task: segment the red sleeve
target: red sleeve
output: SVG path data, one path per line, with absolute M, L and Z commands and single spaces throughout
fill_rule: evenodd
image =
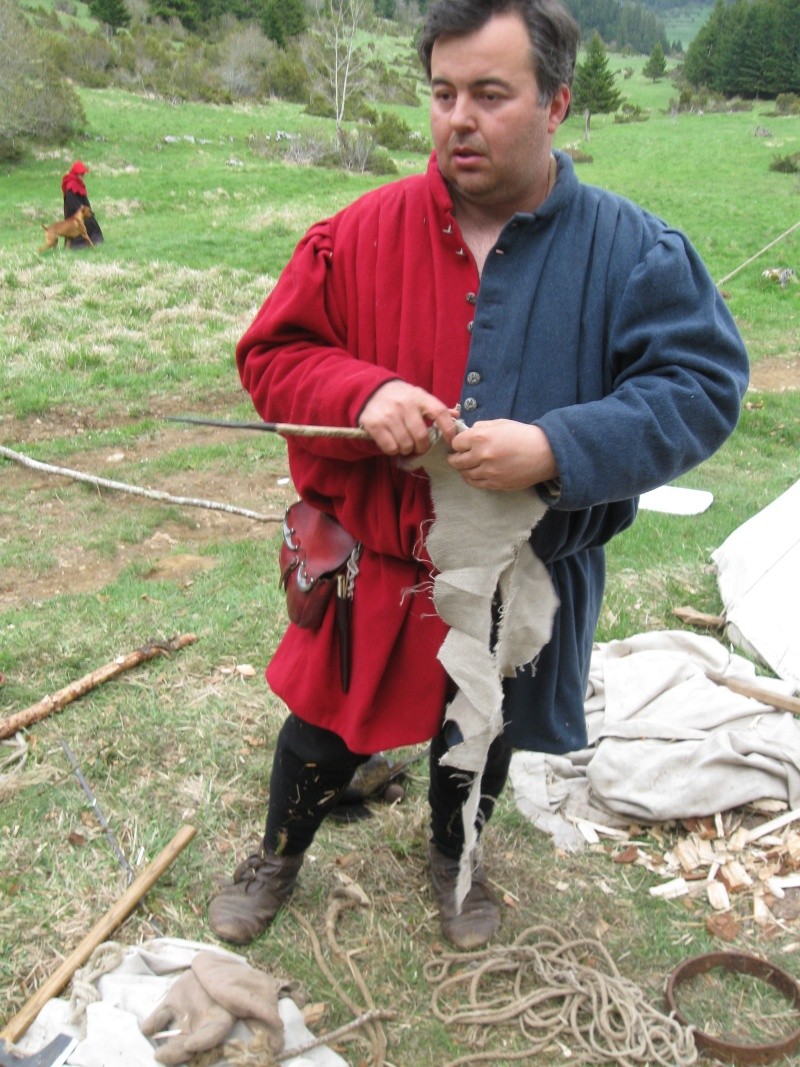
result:
M 342 308 L 337 300 L 332 280 L 333 252 L 330 221 L 315 225 L 301 242 L 268 299 L 237 346 L 236 357 L 242 383 L 251 396 L 256 409 L 265 421 L 334 426 L 353 426 L 369 397 L 383 384 L 398 377 L 398 373 L 354 357 L 346 348 L 347 341 Z M 312 454 L 352 460 L 377 454 L 372 443 L 328 438 L 305 438 L 301 447 Z
M 353 315 L 354 281 L 359 269 L 356 255 L 345 265 L 345 254 L 334 260 L 331 221 L 315 225 L 301 242 L 270 296 L 237 346 L 236 357 L 242 383 L 253 399 L 256 410 L 267 421 L 352 427 L 368 398 L 383 384 L 399 377 L 397 369 L 376 365 L 375 347 L 359 343 L 358 337 L 372 335 L 373 304 L 368 297 L 358 303 L 358 316 Z M 345 528 L 372 550 L 407 560 L 417 554 L 420 525 L 430 512 L 427 479 L 406 473 L 368 441 L 297 437 L 288 439 L 291 474 L 301 497 L 336 516 Z M 356 317 L 361 321 L 345 326 L 345 320 Z

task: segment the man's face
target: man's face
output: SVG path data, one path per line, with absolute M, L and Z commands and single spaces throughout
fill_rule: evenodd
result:
M 564 85 L 549 105 L 541 107 L 527 30 L 518 13 L 506 13 L 492 17 L 481 29 L 465 35 L 439 38 L 434 44 L 431 57 L 431 122 L 434 146 L 442 173 L 450 185 L 457 203 L 462 200 L 494 215 L 510 217 L 517 210 L 533 210 L 543 198 L 546 188 L 552 135 L 565 115 L 569 101 L 569 89 Z

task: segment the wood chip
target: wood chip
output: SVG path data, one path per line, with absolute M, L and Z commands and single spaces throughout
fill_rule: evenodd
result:
M 780 881 L 776 876 L 766 878 L 764 882 L 765 888 L 770 894 L 780 900 L 785 899 L 785 893 L 784 888 L 780 885 Z
M 760 925 L 771 924 L 776 922 L 765 900 L 762 892 L 757 891 L 753 896 L 753 917 L 755 922 Z
M 700 839 L 690 835 L 690 836 L 678 842 L 672 851 L 680 866 L 684 872 L 690 872 L 695 870 L 702 865 L 699 847 Z
M 790 875 L 778 876 L 768 879 L 768 883 L 774 883 L 779 886 L 782 890 L 796 888 L 800 888 L 800 873 L 796 873 Z
M 730 892 L 735 892 L 739 890 L 753 885 L 753 880 L 742 863 L 737 860 L 731 860 L 724 864 L 720 869 L 717 876 L 726 886 Z
M 640 858 L 640 849 L 634 845 L 630 845 L 621 851 L 612 855 L 612 861 L 618 864 L 631 864 Z
M 688 885 L 683 877 L 678 877 L 660 885 L 649 888 L 649 895 L 664 899 L 672 899 L 687 895 L 689 891 Z
M 597 822 L 568 815 L 567 818 L 574 823 L 581 833 L 592 843 L 599 841 L 599 835 L 623 841 L 629 841 L 629 835 L 627 831 L 623 831 Z M 593 830 L 595 837 L 594 841 L 588 836 Z
M 716 911 L 725 911 L 730 909 L 730 901 L 727 889 L 723 882 L 714 880 L 707 883 L 706 891 L 709 902 Z
M 748 832 L 745 828 L 741 826 L 734 831 L 728 841 L 728 847 L 731 851 L 736 852 L 744 850 L 748 843 Z
M 747 843 L 750 843 L 763 837 L 796 821 L 800 820 L 800 809 L 793 809 L 747 832 Z
M 718 937 L 723 940 L 729 942 L 735 941 L 739 935 L 741 928 L 741 924 L 731 912 L 720 913 L 716 912 L 706 918 L 705 925 L 708 932 L 711 936 Z

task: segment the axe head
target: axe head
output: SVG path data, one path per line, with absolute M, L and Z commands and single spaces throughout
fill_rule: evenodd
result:
M 0 1067 L 61 1067 L 79 1042 L 76 1038 L 66 1034 L 59 1034 L 45 1046 L 37 1052 L 29 1055 L 19 1055 L 11 1053 L 9 1045 L 0 1042 Z

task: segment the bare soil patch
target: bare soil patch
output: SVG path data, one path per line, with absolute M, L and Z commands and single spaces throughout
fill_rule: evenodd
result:
M 75 452 L 67 462 L 42 460 L 81 473 L 179 496 L 222 503 L 276 518 L 264 523 L 248 517 L 202 507 L 180 506 L 180 519 L 161 522 L 156 532 L 139 542 L 121 539 L 111 554 L 88 547 L 95 538 L 95 508 L 87 509 L 88 493 L 95 493 L 122 522 L 144 508 L 163 507 L 159 502 L 110 489 L 91 487 L 63 476 L 35 471 L 0 457 L 0 482 L 6 493 L 20 489 L 26 493 L 25 508 L 0 511 L 0 540 L 25 539 L 35 543 L 44 526 L 70 532 L 59 542 L 51 565 L 34 569 L 4 568 L 0 582 L 0 610 L 64 594 L 98 592 L 133 563 L 149 562 L 148 577 L 187 582 L 197 570 L 213 566 L 213 559 L 201 553 L 210 544 L 243 540 L 267 540 L 277 535 L 279 518 L 295 496 L 284 457 L 265 463 L 263 475 L 256 480 L 248 471 L 194 468 L 151 481 L 148 461 L 173 449 L 208 443 L 208 430 L 189 427 L 137 439 L 119 450 Z M 1 426 L 6 447 L 27 455 L 26 445 L 63 436 L 64 427 L 32 420 L 13 424 L 7 419 Z M 233 438 L 233 432 L 213 430 L 217 442 Z M 130 470 L 141 464 L 142 478 L 131 477 Z M 84 433 L 85 428 L 76 423 L 75 433 Z
M 763 392 L 776 392 L 795 391 L 800 389 L 800 358 L 773 357 L 761 360 L 752 366 L 750 386 L 751 390 Z

